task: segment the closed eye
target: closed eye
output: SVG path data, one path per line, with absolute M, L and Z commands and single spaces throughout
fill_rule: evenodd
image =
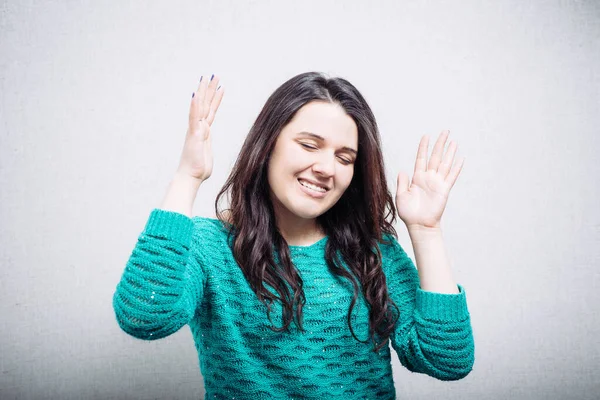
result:
M 338 157 L 342 162 L 344 165 L 348 165 L 352 163 L 352 161 L 342 157 Z M 300 143 L 300 145 L 308 149 L 317 150 L 319 149 L 313 146 L 309 145 L 308 145 L 304 143 Z

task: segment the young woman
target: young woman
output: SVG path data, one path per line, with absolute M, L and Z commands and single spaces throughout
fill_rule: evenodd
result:
M 412 183 L 400 172 L 395 202 L 388 190 L 377 125 L 370 107 L 355 87 L 346 80 L 311 72 L 292 77 L 270 96 L 248 134 L 231 174 L 215 200 L 216 219 L 190 215 L 197 191 L 212 172 L 211 127 L 224 93 L 217 76 L 202 80 L 191 101 L 189 125 L 179 166 L 160 208 L 152 210 L 114 294 L 113 305 L 120 328 L 139 339 L 153 340 L 168 336 L 187 324 L 191 326 L 208 399 L 395 399 L 389 342 L 406 369 L 442 380 L 459 380 L 471 372 L 474 360 L 474 342 L 464 288 L 453 281 L 439 225 L 450 192 L 464 161 L 453 164 L 457 145 L 452 141 L 444 154 L 448 131 L 441 134 L 428 161 L 428 136 L 421 139 Z M 400 245 L 393 225 L 397 214 L 409 230 L 418 270 Z M 227 210 L 219 210 L 219 199 L 227 194 L 230 201 Z

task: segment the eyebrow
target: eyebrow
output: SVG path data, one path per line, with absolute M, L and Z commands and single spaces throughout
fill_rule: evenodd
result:
M 297 134 L 300 135 L 309 136 L 324 142 L 325 140 L 326 139 L 321 136 L 311 132 L 302 131 Z M 342 149 L 353 153 L 356 155 L 357 155 L 357 151 L 356 150 L 346 146 L 345 145 Z

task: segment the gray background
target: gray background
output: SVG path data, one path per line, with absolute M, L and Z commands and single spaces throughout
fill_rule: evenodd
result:
M 419 138 L 428 133 L 432 141 L 447 128 L 467 161 L 450 195 L 442 225 L 456 280 L 466 288 L 476 343 L 476 360 L 473 372 L 461 381 L 443 382 L 404 370 L 393 352 L 394 375 L 399 399 L 593 399 L 600 390 L 599 244 L 600 8 L 597 1 L 395 1 L 382 2 L 302 1 L 229 1 L 160 2 L 130 1 L 3 1 L 0 36 L 0 191 L 0 313 L 0 395 L 1 399 L 202 398 L 203 384 L 189 326 L 156 343 L 133 339 L 118 328 L 112 307 L 112 294 L 151 210 L 159 205 L 178 162 L 186 129 L 190 98 L 201 74 L 219 73 L 227 92 L 213 128 L 214 172 L 198 193 L 194 215 L 213 216 L 213 200 L 231 168 L 245 136 L 268 96 L 284 81 L 301 72 L 316 70 L 350 79 L 368 99 L 380 124 L 390 188 L 395 195 L 398 170 L 412 175 Z M 405 226 L 399 221 L 400 242 L 415 260 Z

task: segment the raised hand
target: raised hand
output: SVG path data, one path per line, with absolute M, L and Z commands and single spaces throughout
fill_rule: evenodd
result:
M 211 146 L 211 142 L 210 129 L 224 94 L 224 88 L 218 86 L 219 80 L 218 76 L 213 75 L 211 79 L 201 77 L 198 88 L 193 94 L 192 97 L 189 115 L 189 124 L 178 168 L 177 173 L 191 177 L 201 182 L 209 178 L 212 173 L 213 163 L 213 156 Z
M 408 176 L 401 171 L 398 176 L 398 188 L 396 196 L 396 204 L 398 215 L 405 224 L 409 230 L 413 228 L 440 228 L 440 221 L 448 199 L 450 190 L 456 181 L 466 158 L 462 158 L 453 166 L 457 146 L 456 142 L 451 141 L 445 154 L 444 150 L 445 144 L 449 135 L 449 131 L 443 131 L 438 138 L 428 164 L 427 159 L 429 140 L 427 135 L 423 136 L 419 145 L 413 178 L 410 187 Z

